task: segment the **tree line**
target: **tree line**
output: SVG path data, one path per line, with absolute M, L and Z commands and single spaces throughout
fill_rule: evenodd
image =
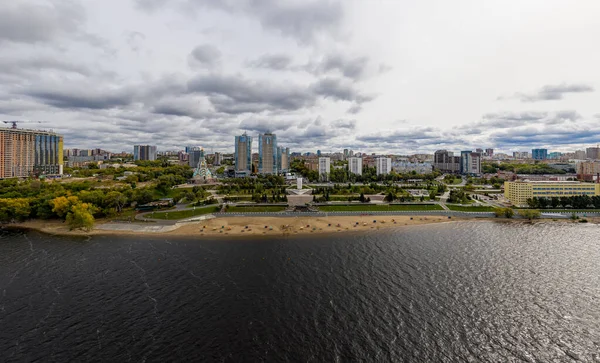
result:
M 559 208 L 566 209 L 568 208 L 577 209 L 600 208 L 600 196 L 577 195 L 579 196 L 550 197 L 552 198 L 537 197 L 529 198 L 526 201 L 527 205 L 531 208 L 547 209 L 548 208 Z

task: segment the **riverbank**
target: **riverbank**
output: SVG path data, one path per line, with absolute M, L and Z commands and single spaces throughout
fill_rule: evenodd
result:
M 66 224 L 60 221 L 48 221 L 34 220 L 11 225 L 16 228 L 30 229 L 53 235 L 72 236 L 111 235 L 148 235 L 155 234 L 177 236 L 213 236 L 280 235 L 325 233 L 338 233 L 342 232 L 374 230 L 388 228 L 463 220 L 463 218 L 455 218 L 449 219 L 445 216 L 343 216 L 309 217 L 304 216 L 292 217 L 252 217 L 229 217 L 169 225 L 159 225 L 151 223 L 114 223 L 99 221 L 93 231 L 69 230 Z
M 175 236 L 238 236 L 318 234 L 325 233 L 340 233 L 356 231 L 366 231 L 436 223 L 473 220 L 472 218 L 462 218 L 442 216 L 345 216 L 309 217 L 301 215 L 297 217 L 225 217 L 193 222 L 164 225 L 149 223 L 114 223 L 98 221 L 96 229 L 91 231 L 69 230 L 65 223 L 58 221 L 44 221 L 36 220 L 10 225 L 10 227 L 28 229 L 54 235 L 69 236 L 114 235 L 152 235 Z M 549 219 L 541 219 L 530 221 L 519 219 L 489 218 L 477 218 L 478 221 L 492 221 L 510 223 L 580 223 L 576 220 L 564 219 L 553 220 Z M 590 224 L 600 224 L 600 217 L 586 218 Z

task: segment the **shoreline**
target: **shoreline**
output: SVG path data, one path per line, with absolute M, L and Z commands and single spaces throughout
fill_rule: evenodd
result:
M 178 223 L 171 225 L 157 225 L 145 223 L 135 223 L 131 224 L 106 222 L 99 223 L 97 227 L 104 225 L 114 228 L 103 229 L 97 228 L 91 231 L 69 230 L 64 221 L 49 221 L 35 220 L 3 226 L 8 229 L 22 229 L 40 232 L 51 235 L 73 237 L 79 236 L 86 237 L 97 235 L 152 236 L 189 236 L 208 237 L 281 236 L 338 233 L 362 232 L 429 224 L 470 221 L 491 221 L 503 223 L 533 224 L 548 223 L 580 223 L 569 219 L 560 219 L 556 220 L 540 219 L 531 221 L 520 219 L 492 218 L 476 218 L 452 217 L 433 215 L 412 216 L 400 215 L 388 216 L 335 216 L 319 217 L 309 216 L 287 217 L 260 217 L 256 216 L 246 217 L 225 217 L 192 222 Z M 588 218 L 589 224 L 600 224 L 600 217 Z
M 234 237 L 239 236 L 278 236 L 352 232 L 396 228 L 407 226 L 469 220 L 465 218 L 455 218 L 449 219 L 445 216 L 424 216 L 339 216 L 317 217 L 307 216 L 289 217 L 228 217 L 167 225 L 157 225 L 145 223 L 98 223 L 96 227 L 106 225 L 123 226 L 123 229 L 104 229 L 96 228 L 91 231 L 76 230 L 70 231 L 63 221 L 50 221 L 34 220 L 4 226 L 9 229 L 24 229 L 59 236 L 80 236 L 85 237 L 97 235 L 178 236 Z M 132 228 L 140 230 L 132 230 L 127 228 Z

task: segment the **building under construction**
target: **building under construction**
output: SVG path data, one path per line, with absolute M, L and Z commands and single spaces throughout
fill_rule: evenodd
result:
M 51 132 L 38 130 L 18 129 L 14 127 L 12 128 L 0 128 L 0 178 L 27 177 L 37 177 L 43 175 L 58 175 L 63 173 L 63 137 L 55 133 Z

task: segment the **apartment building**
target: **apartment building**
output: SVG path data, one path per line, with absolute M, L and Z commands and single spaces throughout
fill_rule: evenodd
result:
M 527 199 L 535 197 L 541 198 L 566 197 L 581 195 L 596 196 L 600 195 L 600 184 L 584 183 L 573 181 L 508 181 L 504 183 L 505 191 L 505 197 L 512 203 L 517 206 L 527 206 Z

